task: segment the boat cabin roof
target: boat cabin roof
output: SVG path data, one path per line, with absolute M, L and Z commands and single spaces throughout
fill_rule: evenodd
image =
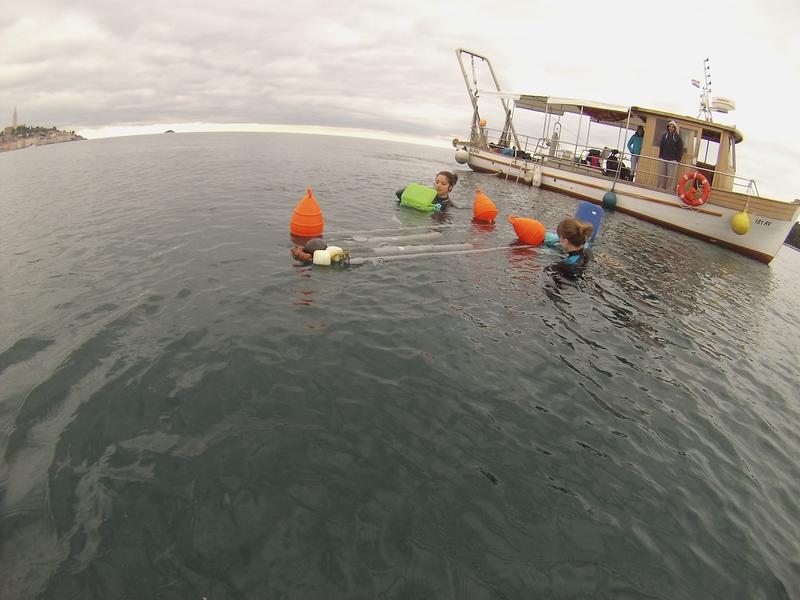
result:
M 632 113 L 643 115 L 650 115 L 658 117 L 670 118 L 674 118 L 687 123 L 696 125 L 702 128 L 702 138 L 711 141 L 720 142 L 720 132 L 723 131 L 729 132 L 736 144 L 740 143 L 744 139 L 742 133 L 734 126 L 718 123 L 705 121 L 706 120 L 667 112 L 633 106 L 631 107 Z
M 603 124 L 619 127 L 644 125 L 648 116 L 669 118 L 702 127 L 702 138 L 719 142 L 721 130 L 729 132 L 737 144 L 743 140 L 743 135 L 735 127 L 718 123 L 713 123 L 700 119 L 657 110 L 634 106 L 629 107 L 586 100 L 501 91 L 486 91 L 480 90 L 479 96 L 494 96 L 513 100 L 516 108 L 558 115 L 567 113 L 588 116 L 594 121 Z

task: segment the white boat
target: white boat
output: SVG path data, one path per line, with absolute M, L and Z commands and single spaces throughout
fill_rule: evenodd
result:
M 473 107 L 471 134 L 468 140 L 453 139 L 457 162 L 468 165 L 474 171 L 495 174 L 592 202 L 725 247 L 766 263 L 774 258 L 800 215 L 800 200 L 786 202 L 759 196 L 755 181 L 736 176 L 736 144 L 742 142 L 743 136 L 734 126 L 713 122 L 709 109 L 703 119 L 635 106 L 623 107 L 599 102 L 502 91 L 488 58 L 464 49 L 456 49 L 457 55 Z M 673 179 L 668 180 L 660 175 L 659 144 L 669 121 L 674 121 L 683 141 L 684 153 Z M 542 133 L 538 136 L 525 136 L 517 133 L 514 120 L 520 110 L 544 113 Z M 482 118 L 479 102 L 500 101 L 504 122 L 502 130 L 490 130 Z M 639 125 L 644 127 L 644 139 L 634 181 L 630 174 L 630 155 L 624 145 Z M 617 128 L 618 147 L 610 148 L 589 142 L 593 123 Z M 734 102 L 724 97 L 705 104 L 722 112 L 734 109 Z M 562 118 L 566 121 L 571 114 L 569 126 L 578 129 L 573 143 L 562 138 Z M 488 72 L 491 88 L 479 88 L 475 63 L 483 63 L 481 71 Z M 700 190 L 690 188 L 694 180 L 708 181 L 707 200 L 700 205 Z M 689 193 L 685 201 L 677 195 L 681 189 Z

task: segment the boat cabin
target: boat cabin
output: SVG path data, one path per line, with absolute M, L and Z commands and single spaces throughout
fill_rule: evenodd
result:
M 698 170 L 704 174 L 714 190 L 733 192 L 736 170 L 735 144 L 743 140 L 742 134 L 733 126 L 641 107 L 627 107 L 582 100 L 525 94 L 483 92 L 484 95 L 494 95 L 513 100 L 513 108 L 544 113 L 545 117 L 542 135 L 538 142 L 530 140 L 516 141 L 516 147 L 530 149 L 530 145 L 535 145 L 534 154 L 545 154 L 558 159 L 555 147 L 572 148 L 575 158 L 591 154 L 593 148 L 589 143 L 589 135 L 593 124 L 602 124 L 621 129 L 618 151 L 625 164 L 630 164 L 630 155 L 625 147 L 628 139 L 640 124 L 644 129 L 644 139 L 637 171 L 636 184 L 657 187 L 659 170 L 658 159 L 660 141 L 670 121 L 675 121 L 684 143 L 684 153 L 675 177 L 676 181 L 688 171 Z M 578 115 L 580 122 L 586 123 L 588 116 L 588 125 L 579 125 L 575 144 L 560 136 L 560 117 L 566 114 Z M 501 139 L 517 139 L 511 120 L 510 109 Z M 542 149 L 542 141 L 548 145 L 549 150 Z
M 644 138 L 638 168 L 637 182 L 646 185 L 656 186 L 657 182 L 659 145 L 662 135 L 666 132 L 669 121 L 675 121 L 684 145 L 684 155 L 680 162 L 676 175 L 676 180 L 689 170 L 698 170 L 705 175 L 713 189 L 732 191 L 736 169 L 735 144 L 743 140 L 742 134 L 733 127 L 658 111 L 636 107 L 631 107 L 631 113 L 644 127 Z

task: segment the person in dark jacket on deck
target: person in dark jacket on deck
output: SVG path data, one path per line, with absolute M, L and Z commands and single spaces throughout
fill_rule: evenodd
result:
M 659 166 L 659 179 L 658 184 L 660 188 L 667 190 L 675 190 L 675 176 L 678 164 L 682 158 L 684 150 L 683 141 L 677 130 L 677 125 L 675 121 L 670 121 L 667 127 L 667 131 L 661 138 L 659 149 L 659 159 L 661 159 Z

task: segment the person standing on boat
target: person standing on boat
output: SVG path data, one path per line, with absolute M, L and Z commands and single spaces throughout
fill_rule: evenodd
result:
M 666 190 L 674 189 L 675 183 L 674 183 L 677 167 L 682 157 L 684 149 L 682 138 L 677 131 L 677 125 L 675 121 L 670 121 L 667 126 L 667 131 L 662 137 L 660 142 L 659 159 L 661 159 L 659 177 L 659 187 Z
M 633 178 L 635 176 L 643 142 L 644 128 L 640 124 L 637 128 L 635 133 L 631 137 L 627 143 L 627 147 L 631 155 L 631 174 Z

